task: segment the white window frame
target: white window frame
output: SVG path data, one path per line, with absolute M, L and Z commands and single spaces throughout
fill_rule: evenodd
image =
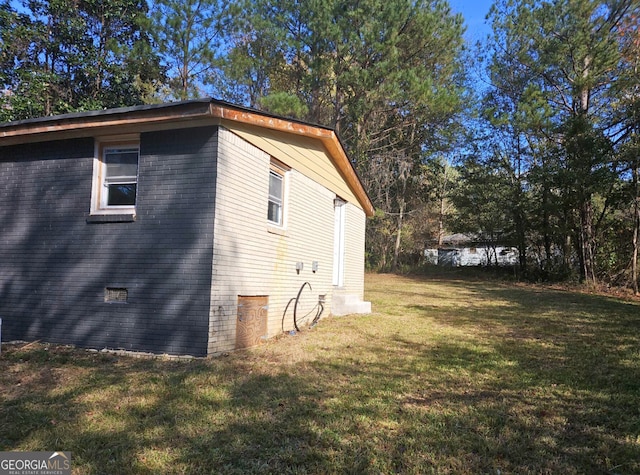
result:
M 268 186 L 268 197 L 267 222 L 269 226 L 281 229 L 286 228 L 287 195 L 288 189 L 287 185 L 289 169 L 281 163 L 272 160 L 270 164 Z M 271 176 L 278 176 L 281 180 L 281 200 L 271 194 L 270 191 Z M 279 221 L 274 221 L 269 218 L 269 209 L 272 203 L 279 205 Z
M 109 205 L 107 201 L 108 199 L 108 192 L 106 178 L 107 166 L 105 160 L 105 153 L 115 149 L 136 150 L 138 154 L 138 165 L 136 170 L 135 183 L 137 188 L 139 181 L 139 172 L 140 144 L 139 135 L 127 135 L 123 136 L 104 138 L 96 140 L 95 147 L 93 173 L 93 181 L 91 203 L 91 214 L 135 214 L 138 197 L 138 193 L 136 189 L 136 202 L 132 205 Z

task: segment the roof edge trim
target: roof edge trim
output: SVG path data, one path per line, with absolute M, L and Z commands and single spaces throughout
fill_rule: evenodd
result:
M 335 131 L 329 128 L 274 115 L 213 99 L 200 99 L 198 100 L 75 113 L 0 124 L 0 145 L 8 145 L 47 140 L 60 133 L 74 133 L 94 129 L 129 126 L 146 126 L 185 122 L 197 119 L 223 119 L 255 126 L 308 137 L 320 140 L 330 155 L 349 186 L 353 189 L 366 215 L 371 217 L 374 213 L 374 207 L 344 149 Z

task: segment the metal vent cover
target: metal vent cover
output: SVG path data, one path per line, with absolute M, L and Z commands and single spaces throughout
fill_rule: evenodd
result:
M 128 303 L 128 289 L 120 287 L 105 287 L 105 293 L 104 298 L 105 302 L 120 303 Z

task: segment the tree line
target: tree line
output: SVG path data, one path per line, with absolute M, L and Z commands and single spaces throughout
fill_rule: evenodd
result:
M 638 181 L 640 80 L 638 65 L 640 59 L 639 2 L 635 0 L 560 0 L 543 2 L 531 0 L 500 0 L 495 2 L 488 17 L 493 30 L 483 47 L 488 87 L 480 98 L 476 144 L 482 147 L 466 155 L 459 168 L 459 186 L 453 196 L 460 224 L 467 229 L 503 234 L 520 250 L 520 270 L 540 278 L 562 278 L 574 275 L 591 284 L 602 282 L 638 286 L 637 267 L 640 199 Z M 491 202 L 491 207 L 480 206 L 478 198 Z
M 640 211 L 638 124 L 639 0 L 496 0 L 488 17 L 493 32 L 476 47 L 464 41 L 464 19 L 444 0 L 197 0 L 0 0 L 0 121 L 208 96 L 336 128 L 377 210 L 367 228 L 367 264 L 372 269 L 391 270 L 419 264 L 427 243 L 439 243 L 446 232 L 465 232 L 507 242 L 519 250 L 522 275 L 546 279 L 576 276 L 590 282 L 608 281 L 636 286 Z

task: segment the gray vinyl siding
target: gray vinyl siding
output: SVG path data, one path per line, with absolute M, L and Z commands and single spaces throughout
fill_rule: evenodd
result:
M 106 348 L 201 356 L 206 355 L 210 300 L 217 149 L 216 127 L 146 133 L 141 135 L 136 221 L 130 222 L 88 223 L 92 183 L 94 144 L 93 138 L 0 147 L 0 316 L 3 320 L 2 340 L 37 340 L 97 348 Z M 128 303 L 105 303 L 105 287 L 128 288 Z

